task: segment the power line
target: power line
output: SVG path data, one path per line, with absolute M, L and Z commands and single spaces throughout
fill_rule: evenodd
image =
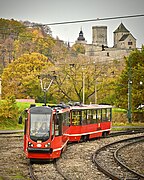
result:
M 133 18 L 144 17 L 144 14 L 137 14 L 135 15 L 131 15 L 117 16 L 111 17 L 99 18 L 93 19 L 77 20 L 71 21 L 57 22 L 44 24 L 40 24 L 36 23 L 36 24 L 29 26 L 31 25 L 18 26 L 14 26 L 17 28 L 32 27 L 40 27 L 48 25 L 47 26 L 62 25 L 69 24 L 84 23 L 88 22 L 101 21 L 115 20 L 118 19 L 126 19 Z M 10 29 L 9 27 L 5 28 L 5 27 L 1 28 L 0 29 L 0 30 L 5 29 L 3 30 Z
M 92 19 L 78 20 L 72 21 L 58 22 L 45 24 L 44 25 L 52 26 L 55 25 L 70 24 L 81 23 L 85 22 L 83 23 L 87 22 L 102 21 L 112 20 L 119 19 L 134 18 L 140 17 L 144 17 L 144 14 L 140 14 L 136 15 L 130 15 L 120 16 L 110 17 L 100 18 Z

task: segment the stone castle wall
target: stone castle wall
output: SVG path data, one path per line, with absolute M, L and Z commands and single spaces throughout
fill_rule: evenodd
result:
M 124 58 L 124 57 L 128 56 L 131 51 L 131 49 L 127 49 L 115 48 L 105 48 L 105 49 L 103 52 L 101 47 L 97 47 L 96 45 L 86 44 L 85 47 L 85 55 L 93 57 L 94 60 L 95 58 L 95 61 L 101 61 L 99 62 L 106 61 L 119 60 L 123 60 Z

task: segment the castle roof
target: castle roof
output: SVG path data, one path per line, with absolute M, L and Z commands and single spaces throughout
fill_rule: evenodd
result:
M 119 41 L 125 41 L 125 38 L 126 40 L 128 36 L 130 36 L 134 39 L 136 40 L 133 36 L 132 34 L 124 34 L 120 39 Z
M 115 33 L 122 32 L 129 33 L 129 32 L 123 24 L 122 22 L 114 32 Z
M 119 41 L 124 41 L 129 35 L 130 34 L 124 34 Z

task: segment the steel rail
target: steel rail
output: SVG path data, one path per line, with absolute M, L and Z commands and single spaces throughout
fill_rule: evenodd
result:
M 59 160 L 54 160 L 54 162 L 53 163 L 56 170 L 64 179 L 64 180 L 68 180 L 70 179 L 66 177 L 58 167 L 57 163 L 58 161 Z
M 121 143 L 125 142 L 129 140 L 134 140 L 134 139 L 142 137 L 143 139 L 144 136 L 140 136 L 138 137 L 134 137 L 121 140 L 117 141 L 114 142 L 106 145 L 102 147 L 96 151 L 95 152 L 92 157 L 93 164 L 94 162 L 95 164 L 99 170 L 109 177 L 113 179 L 114 180 L 121 180 L 121 178 L 116 175 L 112 174 L 109 170 L 105 169 L 101 164 L 101 163 L 98 162 L 96 158 L 97 155 L 102 151 L 110 146 L 120 143 Z
M 144 180 L 144 175 L 137 172 L 133 170 L 122 162 L 119 158 L 118 155 L 120 151 L 120 150 L 124 149 L 124 148 L 132 145 L 136 143 L 138 143 L 142 141 L 144 141 L 144 135 L 142 139 L 141 138 L 135 141 L 136 142 L 131 142 L 127 144 L 122 146 L 115 151 L 114 153 L 114 157 L 117 162 L 122 166 L 126 168 L 128 170 L 132 172 L 141 178 L 143 178 Z
M 32 168 L 32 163 L 29 161 L 28 163 L 30 175 L 30 178 L 33 180 L 38 180 L 38 178 L 34 175 L 33 166 Z

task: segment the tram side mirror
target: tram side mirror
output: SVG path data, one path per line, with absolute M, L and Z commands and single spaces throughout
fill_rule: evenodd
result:
M 27 113 L 28 112 L 28 108 L 27 107 L 24 111 L 24 113 Z
M 30 108 L 35 107 L 36 107 L 36 104 L 30 104 Z
M 20 124 L 22 124 L 22 116 L 20 116 L 18 122 Z

